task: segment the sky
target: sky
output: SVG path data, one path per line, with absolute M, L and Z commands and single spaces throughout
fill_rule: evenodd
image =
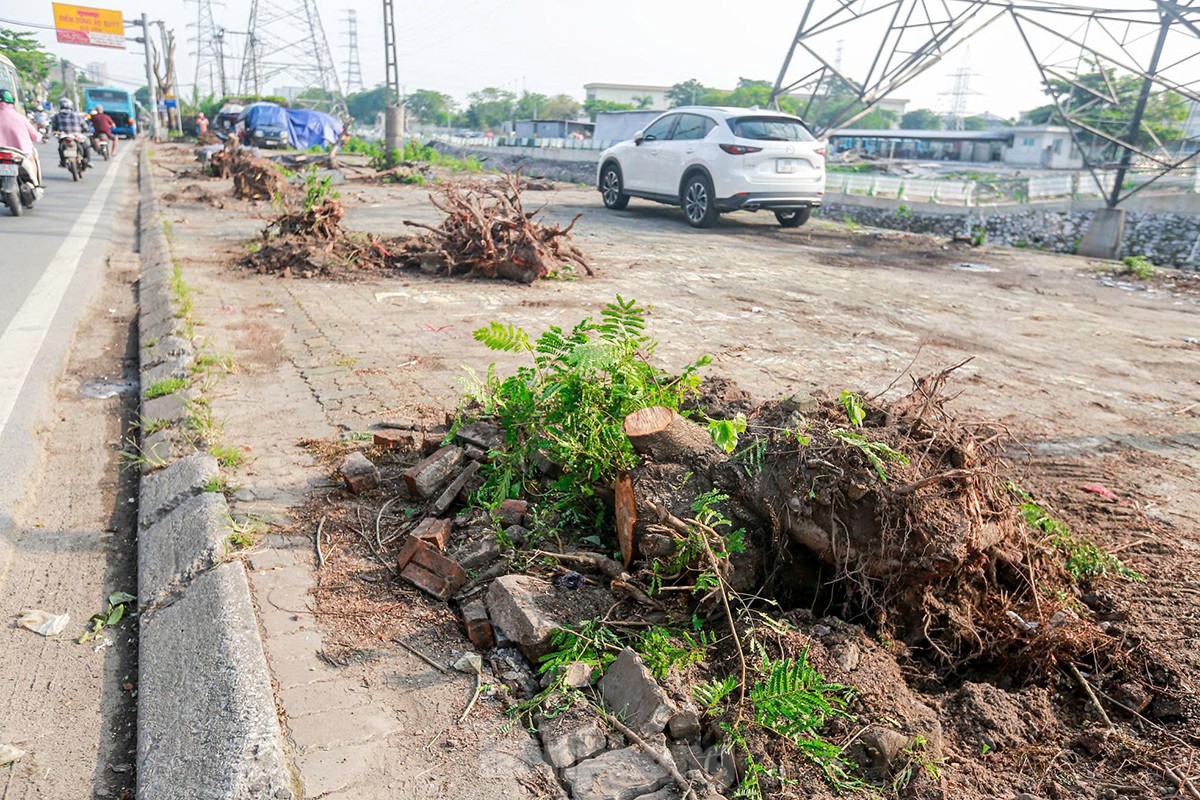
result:
M 545 0 L 396 0 L 400 84 L 409 92 L 419 88 L 445 91 L 463 103 L 470 92 L 487 86 L 552 95 L 562 93 L 583 100 L 584 84 L 592 82 L 668 85 L 692 78 L 719 88 L 733 88 L 739 77 L 775 80 L 805 4 L 796 0 L 766 0 L 737 4 L 633 0 L 607 0 L 595 3 L 568 3 Z M 1003 20 L 892 95 L 910 100 L 908 108 L 949 109 L 957 71 L 970 72 L 966 113 L 990 112 L 1007 118 L 1046 102 L 1037 71 L 1009 21 Z M 383 82 L 382 0 L 315 0 L 340 75 L 345 77 L 345 10 L 357 9 L 362 74 L 367 87 Z M 131 42 L 127 52 L 56 43 L 53 30 L 36 32 L 52 53 L 76 63 L 107 62 L 113 83 L 132 87 L 145 84 L 141 46 Z M 144 6 L 108 4 L 134 19 L 145 9 L 151 19 L 163 19 L 180 40 L 194 35 L 197 7 L 195 0 L 143 0 Z M 851 70 L 874 54 L 875 44 L 850 31 L 824 43 Z M 6 2 L 0 18 L 49 25 L 54 21 L 49 0 L 30 0 L 24 3 Z M 246 29 L 249 0 L 212 0 L 215 22 L 234 32 Z M 178 75 L 186 94 L 194 76 L 193 44 L 179 46 Z M 238 64 L 230 59 L 228 70 L 236 76 Z M 260 0 L 294 5 L 299 0 Z

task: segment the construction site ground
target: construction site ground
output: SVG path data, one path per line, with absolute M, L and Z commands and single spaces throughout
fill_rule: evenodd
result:
M 313 442 L 347 440 L 388 417 L 426 417 L 455 408 L 464 369 L 512 371 L 519 356 L 487 351 L 470 332 L 494 319 L 535 333 L 594 314 L 617 295 L 647 303 L 660 361 L 670 370 L 709 352 L 707 373 L 732 379 L 759 399 L 849 389 L 869 393 L 907 390 L 909 377 L 974 358 L 957 372 L 955 411 L 1004 425 L 1015 440 L 1012 457 L 1034 466 L 1035 488 L 1061 514 L 1146 577 L 1113 590 L 1127 625 L 1141 640 L 1169 648 L 1194 689 L 1199 678 L 1200 493 L 1200 295 L 1102 278 L 1103 263 L 1027 250 L 980 247 L 820 220 L 786 231 L 768 214 L 726 215 L 713 230 L 690 230 L 679 210 L 634 200 L 624 212 L 607 212 L 593 188 L 567 185 L 527 194 L 524 205 L 563 225 L 582 212 L 573 236 L 595 271 L 523 285 L 404 272 L 357 274 L 331 279 L 280 278 L 235 267 L 272 214 L 271 205 L 234 200 L 229 182 L 200 175 L 187 146 L 158 145 L 152 155 L 174 255 L 195 295 L 199 334 L 213 353 L 231 354 L 236 368 L 208 389 L 227 444 L 241 447 L 247 458 L 231 477 L 233 515 L 267 525 L 247 560 L 281 712 L 307 798 L 435 797 L 484 798 L 554 796 L 559 790 L 534 741 L 485 700 L 461 723 L 475 680 L 448 668 L 470 645 L 445 606 L 396 581 L 377 591 L 371 608 L 330 603 L 330 577 L 323 578 L 320 610 L 314 596 L 318 555 L 313 545 L 320 504 L 345 500 L 327 457 Z M 1072 765 L 1070 758 L 1016 752 L 997 759 L 954 752 L 944 769 L 950 797 L 1014 796 L 1013 785 L 1038 787 Z M 425 187 L 350 182 L 337 185 L 347 227 L 388 237 L 407 235 L 404 219 L 433 225 L 441 221 Z M 1099 482 L 1123 500 L 1115 504 L 1078 487 Z M 995 792 L 956 791 L 958 774 Z M 1127 783 L 1166 790 L 1160 775 Z M 394 581 L 386 571 L 373 569 L 371 581 Z

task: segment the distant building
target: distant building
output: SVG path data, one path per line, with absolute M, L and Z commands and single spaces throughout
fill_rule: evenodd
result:
M 943 160 L 986 163 L 1003 160 L 1008 134 L 1002 131 L 953 131 L 843 129 L 828 133 L 829 148 L 835 153 L 856 150 L 880 157 L 913 160 Z
M 561 120 L 516 120 L 514 135 L 519 138 L 532 138 L 563 139 L 576 137 L 592 138 L 595 124 L 588 122 Z
M 639 106 L 641 98 L 649 98 L 650 102 L 647 109 L 663 111 L 671 106 L 666 94 L 672 87 L 668 86 L 604 83 L 590 83 L 584 85 L 586 100 L 595 100 Z
M 597 114 L 593 137 L 596 141 L 605 142 L 614 142 L 632 139 L 636 132 L 643 129 L 662 112 L 655 110 L 630 110 L 628 111 L 604 111 Z
M 1004 154 L 1003 162 L 1016 166 L 1024 166 L 1054 169 L 1078 169 L 1083 167 L 1082 155 L 1072 140 L 1070 131 L 1066 126 L 1046 125 L 1020 126 L 1005 129 L 1012 139 Z

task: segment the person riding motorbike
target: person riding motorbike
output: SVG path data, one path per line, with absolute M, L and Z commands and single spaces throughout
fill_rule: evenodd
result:
M 87 135 L 87 118 L 81 113 L 74 110 L 74 105 L 70 99 L 64 97 L 59 102 L 59 110 L 53 119 L 54 130 L 58 133 L 72 136 L 79 142 L 83 158 L 83 166 L 85 170 L 91 166 Z M 66 162 L 63 152 L 62 140 L 60 137 L 59 145 L 60 167 L 66 167 Z
M 90 120 L 94 131 L 95 137 L 103 137 L 110 140 L 110 155 L 115 157 L 117 150 L 117 138 L 114 132 L 115 122 L 112 117 L 105 113 L 102 105 L 98 105 L 94 107 Z
M 16 110 L 14 93 L 7 89 L 1 89 L 0 94 L 0 146 L 19 150 L 26 158 L 26 162 L 33 177 L 34 183 L 39 190 L 42 188 L 40 163 L 34 143 L 41 141 L 42 136 L 28 119 Z
M 44 136 L 48 130 L 49 122 L 49 116 L 43 109 L 39 108 L 33 112 L 33 123 L 40 133 Z

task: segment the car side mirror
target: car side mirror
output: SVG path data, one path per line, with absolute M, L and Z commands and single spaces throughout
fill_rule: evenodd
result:
M 643 130 L 640 130 L 635 133 L 633 138 L 635 145 L 640 145 L 645 138 Z

